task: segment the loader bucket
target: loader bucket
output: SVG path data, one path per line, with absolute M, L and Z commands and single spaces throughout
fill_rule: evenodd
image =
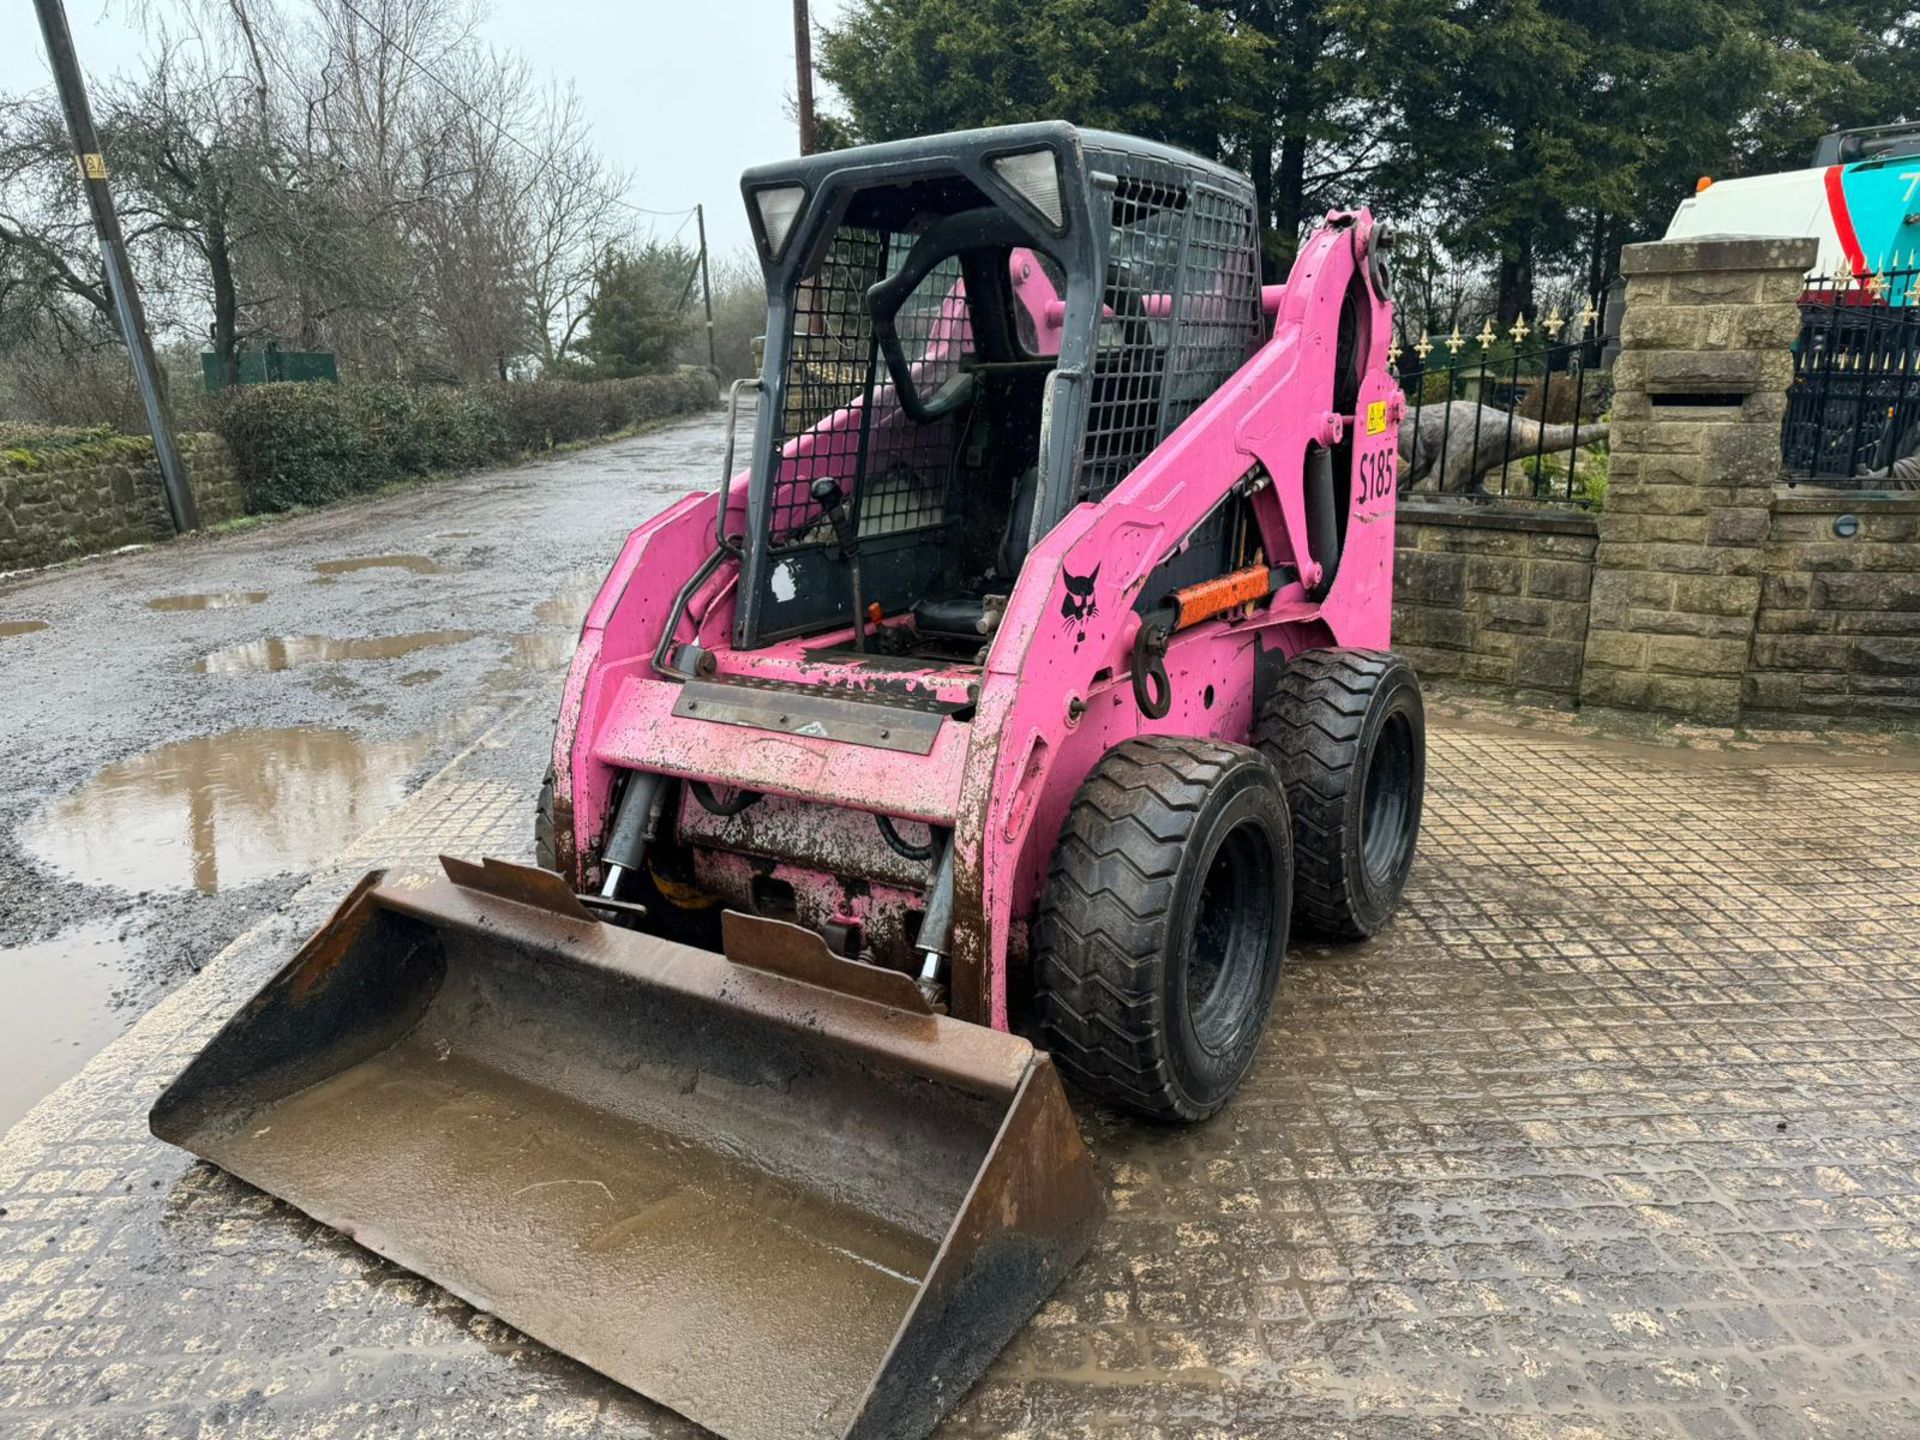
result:
M 731 1440 L 924 1436 L 951 1407 L 1086 1248 L 1100 1208 L 1099 1185 L 1050 1061 L 1021 1039 L 933 1014 L 907 977 L 837 958 L 808 930 L 733 913 L 725 918 L 727 957 L 597 922 L 554 874 L 517 866 L 444 861 L 447 878 L 375 873 L 181 1074 L 152 1110 L 151 1129 L 545 1342 Z

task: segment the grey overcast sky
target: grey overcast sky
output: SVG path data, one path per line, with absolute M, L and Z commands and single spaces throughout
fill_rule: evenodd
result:
M 632 173 L 631 203 L 661 210 L 680 209 L 701 200 L 707 206 L 710 244 L 716 255 L 747 248 L 750 242 L 736 180 L 748 165 L 796 153 L 797 143 L 789 111 L 794 90 L 791 0 L 496 0 L 482 33 L 497 48 L 522 55 L 537 71 L 573 82 L 603 153 Z M 66 0 L 77 51 L 89 75 L 105 76 L 135 63 L 146 46 L 126 0 Z M 51 84 L 30 0 L 0 0 L 0 94 Z M 838 17 L 843 0 L 812 0 L 815 24 Z M 679 222 L 666 221 L 662 236 Z M 681 238 L 692 240 L 691 223 Z

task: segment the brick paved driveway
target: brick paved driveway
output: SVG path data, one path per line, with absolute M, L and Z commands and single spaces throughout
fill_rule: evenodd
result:
M 1501 1437 L 1530 1440 L 1920 1435 L 1920 964 L 1920 753 L 1691 753 L 1454 723 L 1436 728 L 1427 827 L 1405 917 L 1378 942 L 1343 950 L 1296 949 L 1262 1060 L 1242 1097 L 1205 1128 L 1157 1131 L 1080 1106 L 1112 1193 L 1112 1213 L 1092 1254 L 951 1420 L 944 1436 Z M 172 999 L 0 1144 L 0 1433 L 26 1436 L 691 1435 L 696 1432 L 238 1184 L 145 1138 L 143 1109 L 167 1076 L 325 906 L 331 881 Z M 410 853 L 451 838 L 518 849 L 543 714 L 430 787 L 366 852 Z

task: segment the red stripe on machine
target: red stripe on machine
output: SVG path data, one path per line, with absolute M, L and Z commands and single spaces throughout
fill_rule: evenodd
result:
M 1843 166 L 1833 165 L 1826 170 L 1824 180 L 1831 215 L 1839 240 L 1856 279 L 1864 279 L 1868 273 L 1868 267 L 1849 213 L 1843 186 Z

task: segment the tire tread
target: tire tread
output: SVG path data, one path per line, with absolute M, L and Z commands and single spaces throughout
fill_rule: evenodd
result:
M 1182 1091 L 1165 1056 L 1158 1000 L 1164 928 L 1190 825 L 1223 775 L 1248 759 L 1248 748 L 1193 738 L 1152 736 L 1125 741 L 1106 756 L 1086 780 L 1064 824 L 1034 925 L 1040 1029 L 1056 1064 L 1079 1085 L 1117 1105 L 1160 1119 L 1195 1120 L 1206 1115 Z
M 1294 919 L 1304 929 L 1329 939 L 1358 940 L 1372 932 L 1359 921 L 1357 899 L 1345 859 L 1351 842 L 1346 830 L 1355 811 L 1353 789 L 1361 772 L 1360 743 L 1373 700 L 1393 670 L 1409 668 L 1403 658 L 1385 650 L 1311 649 L 1294 657 L 1259 716 L 1254 743 L 1274 763 L 1288 799 L 1295 836 Z

